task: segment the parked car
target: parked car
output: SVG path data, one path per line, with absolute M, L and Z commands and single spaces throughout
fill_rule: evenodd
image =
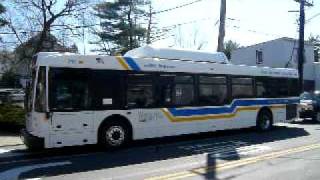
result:
M 0 103 L 13 102 L 23 102 L 24 100 L 25 94 L 23 90 L 21 89 L 0 89 Z
M 12 91 L 11 91 L 9 95 L 9 99 L 14 102 L 23 102 L 25 97 L 25 92 L 21 89 L 17 89 Z
M 302 93 L 300 97 L 299 110 L 299 116 L 304 119 L 306 118 L 310 118 L 315 121 L 318 122 L 320 122 L 320 91 L 316 91 L 312 93 L 306 92 Z

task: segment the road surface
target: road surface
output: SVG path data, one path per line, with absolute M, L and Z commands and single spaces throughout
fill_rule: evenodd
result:
M 0 179 L 67 179 L 131 179 L 146 179 L 150 180 L 167 179 L 233 179 L 237 180 L 260 179 L 288 179 L 292 180 L 299 179 L 320 179 L 320 172 L 318 168 L 320 164 L 320 124 L 299 121 L 291 124 L 280 124 L 271 132 L 259 133 L 252 129 L 247 129 L 217 132 L 198 135 L 191 135 L 180 137 L 174 137 L 135 142 L 131 147 L 116 151 L 103 151 L 95 146 L 76 147 L 42 151 L 31 153 L 26 151 L 24 145 L 0 146 Z

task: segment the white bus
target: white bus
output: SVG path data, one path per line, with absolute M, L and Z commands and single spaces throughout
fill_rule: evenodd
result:
M 106 148 L 115 148 L 120 147 L 133 140 L 206 132 L 221 130 L 243 128 L 255 126 L 262 131 L 271 130 L 273 123 L 284 122 L 296 116 L 296 105 L 298 101 L 297 81 L 298 73 L 293 69 L 258 67 L 231 64 L 225 59 L 223 54 L 213 54 L 163 49 L 158 49 L 151 54 L 134 51 L 123 57 L 72 54 L 64 53 L 38 53 L 33 60 L 33 67 L 32 80 L 27 96 L 27 108 L 26 129 L 22 130 L 24 143 L 30 148 L 53 148 L 69 146 L 92 144 L 100 144 Z

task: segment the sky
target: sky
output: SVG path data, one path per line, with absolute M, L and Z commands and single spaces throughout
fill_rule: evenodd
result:
M 291 10 L 299 10 L 299 4 L 293 0 L 227 0 L 227 8 L 226 33 L 225 40 L 230 40 L 235 41 L 241 45 L 246 46 L 274 39 L 282 37 L 287 37 L 298 38 L 298 29 L 297 20 L 300 14 L 296 12 L 287 12 Z M 183 39 L 183 42 L 191 42 L 189 48 L 193 49 L 197 47 L 197 43 L 192 43 L 193 39 L 197 39 L 198 43 L 205 43 L 203 50 L 216 51 L 219 24 L 215 23 L 219 20 L 220 4 L 220 0 L 203 0 L 192 5 L 168 12 L 159 14 L 156 17 L 159 23 L 158 26 L 165 26 L 193 21 L 196 21 L 190 24 L 182 25 L 174 33 L 174 37 L 154 42 L 153 45 L 159 47 L 178 46 L 173 39 Z M 175 6 L 193 1 L 194 0 L 172 0 L 168 1 L 162 0 L 152 0 L 156 10 L 167 9 Z M 319 15 L 306 24 L 305 31 L 306 40 L 311 34 L 320 36 L 320 17 Z M 319 13 L 320 13 L 320 0 L 314 0 L 314 7 L 306 7 L 306 20 Z
M 246 46 L 282 37 L 298 38 L 298 29 L 297 20 L 299 16 L 299 12 L 287 12 L 294 10 L 299 10 L 299 4 L 293 0 L 227 0 L 227 8 L 226 33 L 225 40 L 231 40 L 236 42 L 242 46 Z M 187 6 L 170 11 L 156 14 L 153 20 L 157 28 L 161 29 L 165 27 L 175 25 L 172 31 L 166 34 L 165 38 L 153 42 L 152 45 L 158 47 L 168 47 L 179 48 L 196 49 L 201 46 L 203 50 L 212 52 L 216 51 L 218 35 L 220 6 L 220 0 L 199 0 L 197 2 Z M 305 32 L 305 40 L 311 35 L 320 35 L 320 0 L 313 0 L 314 7 L 306 7 L 306 20 L 316 15 L 319 15 L 306 23 Z M 197 0 L 151 0 L 154 11 L 159 11 L 172 8 L 181 5 L 196 1 Z M 90 35 L 89 31 L 85 31 L 85 38 L 75 38 L 73 39 L 77 45 L 80 53 L 93 54 L 92 50 L 96 48 L 95 45 L 89 44 L 94 40 L 94 36 Z M 96 21 L 90 17 L 92 22 L 86 24 L 99 23 L 97 18 Z M 100 2 L 106 0 L 90 0 L 91 3 Z M 6 0 L 9 2 L 12 0 Z

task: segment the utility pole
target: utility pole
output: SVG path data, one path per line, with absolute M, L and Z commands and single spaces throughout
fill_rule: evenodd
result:
M 218 44 L 217 51 L 219 52 L 223 52 L 224 48 L 224 43 L 225 31 L 225 27 L 226 11 L 226 0 L 221 0 L 220 13 L 220 22 L 219 29 Z
M 149 8 L 149 14 L 147 15 L 149 15 L 148 19 L 149 17 L 148 23 L 147 34 L 147 38 L 146 42 L 147 44 L 151 44 L 151 40 L 150 35 L 151 37 L 151 32 L 152 18 L 152 13 L 153 15 L 152 10 L 152 6 L 150 3 Z
M 84 11 L 82 14 L 82 36 L 83 50 L 83 54 L 86 55 L 86 51 L 85 36 L 85 28 L 84 30 L 85 24 L 85 20 Z
M 305 6 L 313 6 L 312 3 L 306 2 L 306 0 L 295 0 L 295 1 L 300 3 L 300 9 L 299 28 L 299 38 L 298 57 L 298 64 L 299 82 L 299 91 L 301 94 L 304 90 L 304 81 L 303 77 L 304 63 L 305 59 L 304 58 L 304 35 L 305 17 Z

